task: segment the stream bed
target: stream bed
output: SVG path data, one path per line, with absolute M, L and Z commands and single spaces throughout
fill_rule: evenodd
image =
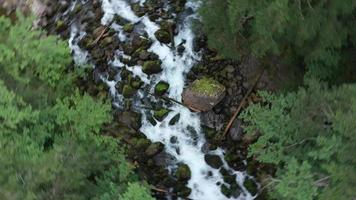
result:
M 202 57 L 202 52 L 194 50 L 194 35 L 192 27 L 194 20 L 200 20 L 197 12 L 199 1 L 189 1 L 184 4 L 184 9 L 178 13 L 173 13 L 171 18 L 165 21 L 175 25 L 175 33 L 169 38 L 158 38 L 157 33 L 164 25 L 160 16 L 153 19 L 144 13 L 138 15 L 140 6 L 146 4 L 145 0 L 132 1 L 118 0 L 104 0 L 100 2 L 103 13 L 100 23 L 105 27 L 109 27 L 120 44 L 120 48 L 113 47 L 110 55 L 111 59 L 105 64 L 113 68 L 113 73 L 99 72 L 98 76 L 108 87 L 115 109 L 122 110 L 129 105 L 132 109 L 141 114 L 141 124 L 139 131 L 147 137 L 152 143 L 163 144 L 164 151 L 170 158 L 165 167 L 171 175 L 175 174 L 181 165 L 188 166 L 189 176 L 185 186 L 190 189 L 188 198 L 196 200 L 223 200 L 227 199 L 248 200 L 255 198 L 244 186 L 245 179 L 249 177 L 244 171 L 239 171 L 231 168 L 225 160 L 225 152 L 222 148 L 210 149 L 205 147 L 206 141 L 201 123 L 200 114 L 192 111 L 177 102 L 182 102 L 182 93 L 186 84 L 186 77 L 190 70 Z M 100 68 L 100 63 L 91 62 L 93 55 L 78 45 L 85 39 L 87 34 L 79 20 L 71 23 L 69 44 L 72 51 L 74 59 L 77 64 L 89 64 L 96 68 Z M 171 101 L 164 101 L 155 95 L 155 85 L 163 82 L 168 84 L 169 88 L 165 97 Z M 134 44 L 138 41 L 141 45 L 147 43 L 138 56 L 142 61 L 129 62 L 136 58 L 131 47 L 124 44 Z M 122 84 L 127 77 L 122 77 L 126 72 L 130 72 L 130 78 L 139 86 L 133 91 L 131 87 Z M 84 4 L 88 1 L 73 1 L 63 16 L 76 9 L 78 4 Z M 221 172 L 222 169 L 235 179 L 231 182 L 226 182 Z M 171 9 L 171 4 L 163 2 L 162 11 Z M 215 160 L 219 165 L 208 165 L 207 160 Z M 104 29 L 98 32 L 99 38 L 107 33 Z M 165 198 L 169 199 L 176 198 L 168 193 Z M 224 195 L 224 189 L 229 190 L 230 196 Z M 156 104 L 160 107 L 159 111 L 155 108 Z M 100 52 L 100 46 L 94 47 Z M 138 7 L 131 7 L 132 3 Z M 118 21 L 125 21 L 119 24 Z

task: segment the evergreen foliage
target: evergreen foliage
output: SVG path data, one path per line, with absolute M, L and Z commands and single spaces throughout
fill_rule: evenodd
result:
M 94 99 L 86 94 L 80 94 L 73 83 L 76 73 L 66 70 L 71 61 L 71 56 L 67 45 L 56 37 L 52 36 L 46 36 L 45 32 L 30 29 L 32 20 L 19 15 L 17 21 L 13 23 L 8 18 L 0 17 L 0 162 L 0 199 L 9 200 L 39 200 L 43 199 L 74 200 L 88 199 L 101 200 L 118 199 L 151 200 L 150 192 L 147 188 L 139 184 L 130 164 L 126 161 L 123 150 L 115 139 L 100 135 L 102 125 L 111 121 L 110 104 L 100 99 Z
M 269 194 L 276 199 L 293 199 L 297 200 L 316 199 L 355 199 L 354 187 L 356 183 L 356 158 L 353 153 L 356 149 L 355 143 L 356 139 L 356 85 L 352 84 L 329 88 L 325 85 L 313 80 L 307 80 L 306 88 L 301 88 L 296 92 L 292 92 L 285 95 L 275 95 L 265 92 L 260 92 L 263 102 L 248 107 L 241 117 L 249 124 L 246 128 L 249 135 L 258 131 L 261 135 L 256 143 L 252 144 L 249 149 L 249 155 L 254 157 L 261 162 L 274 164 L 277 168 L 276 179 L 272 179 L 273 186 Z
M 209 46 L 216 49 L 223 55 L 230 58 L 236 58 L 241 55 L 251 53 L 258 57 L 264 57 L 270 55 L 277 55 L 297 63 L 302 62 L 308 67 L 310 75 L 323 78 L 330 77 L 337 68 L 344 57 L 345 52 L 351 48 L 354 49 L 356 42 L 356 2 L 352 0 L 345 0 L 341 1 L 335 0 L 296 0 L 210 0 L 205 0 L 202 5 L 201 12 L 204 29 L 208 36 Z

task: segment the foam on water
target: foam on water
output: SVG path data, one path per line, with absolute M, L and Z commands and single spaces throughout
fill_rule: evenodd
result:
M 184 106 L 177 104 L 167 107 L 171 111 L 167 117 L 161 122 L 157 122 L 155 126 L 148 121 L 145 111 L 141 109 L 142 115 L 142 126 L 140 130 L 153 142 L 162 142 L 165 146 L 165 151 L 175 158 L 174 162 L 167 168 L 171 171 L 175 169 L 178 163 L 184 163 L 188 165 L 191 171 L 191 177 L 187 186 L 192 189 L 191 195 L 188 197 L 195 200 L 224 200 L 228 198 L 221 193 L 220 184 L 225 184 L 221 175 L 218 170 L 211 167 L 205 162 L 204 155 L 202 148 L 206 141 L 202 132 L 199 114 L 192 112 Z M 129 57 L 120 51 L 116 51 L 116 59 L 108 63 L 118 68 L 125 68 L 141 79 L 152 92 L 156 83 L 162 80 L 168 82 L 170 86 L 168 96 L 180 102 L 185 82 L 185 76 L 194 64 L 200 59 L 200 55 L 193 51 L 193 43 L 194 35 L 191 28 L 192 19 L 197 18 L 196 11 L 199 7 L 199 3 L 195 1 L 190 1 L 186 4 L 186 8 L 194 11 L 193 14 L 187 16 L 178 26 L 178 33 L 174 38 L 174 44 L 181 44 L 186 48 L 182 54 L 178 54 L 175 49 L 165 44 L 160 43 L 153 34 L 160 28 L 157 24 L 149 20 L 147 16 L 139 17 L 135 15 L 126 1 L 122 0 L 102 0 L 102 7 L 104 14 L 101 23 L 108 26 L 116 14 L 134 23 L 142 23 L 149 38 L 153 43 L 148 50 L 158 55 L 162 63 L 163 71 L 157 75 L 149 76 L 142 72 L 142 67 L 138 66 L 128 67 L 119 60 L 119 57 Z M 246 176 L 244 172 L 235 171 L 228 166 L 224 159 L 224 152 L 221 148 L 208 153 L 218 155 L 223 160 L 224 168 L 231 170 L 236 175 L 236 179 L 243 191 L 237 199 L 242 200 L 251 200 L 253 198 L 243 186 L 243 181 Z M 80 37 L 85 33 L 80 33 L 74 26 L 70 40 L 70 46 L 74 52 L 74 57 L 79 63 L 87 58 L 87 53 L 78 47 L 75 37 Z M 121 107 L 123 96 L 116 91 L 115 86 L 120 79 L 118 76 L 114 81 L 109 81 L 102 77 L 104 81 L 108 84 L 110 91 L 114 98 L 114 105 Z M 113 23 L 112 28 L 116 30 L 120 41 L 127 40 L 120 25 Z M 178 114 L 180 114 L 180 118 L 178 122 L 172 126 L 168 124 L 171 119 Z M 139 91 L 137 95 L 140 99 L 145 97 L 144 91 Z M 139 101 L 135 101 L 136 107 L 145 106 Z M 172 137 L 175 137 L 177 142 L 173 144 L 170 142 Z M 142 0 L 134 0 L 142 5 L 146 1 Z

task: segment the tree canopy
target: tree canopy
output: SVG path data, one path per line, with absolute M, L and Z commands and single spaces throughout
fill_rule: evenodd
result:
M 18 15 L 16 22 L 11 22 L 7 17 L 0 17 L 0 164 L 0 199 L 16 199 L 20 200 L 45 199 L 71 199 L 75 200 L 86 199 L 108 200 L 110 199 L 139 200 L 145 199 L 152 200 L 149 190 L 139 182 L 138 178 L 134 173 L 132 165 L 125 159 L 124 150 L 114 138 L 101 135 L 101 130 L 104 124 L 111 122 L 111 105 L 103 99 L 95 99 L 77 89 L 74 83 L 77 73 L 67 68 L 72 63 L 70 52 L 65 42 L 54 36 L 47 36 L 44 31 L 31 29 L 32 20 Z
M 347 52 L 352 48 L 354 49 L 356 42 L 356 2 L 352 0 L 346 0 L 342 1 L 334 0 L 296 0 L 221 0 L 205 0 L 202 5 L 201 12 L 203 22 L 203 26 L 208 36 L 209 46 L 218 50 L 223 56 L 236 59 L 245 54 L 252 54 L 260 58 L 271 55 L 277 55 L 299 65 L 302 64 L 306 66 L 311 75 L 321 78 L 331 77 L 337 68 L 343 67 L 347 58 Z
M 356 158 L 353 154 L 356 150 L 355 144 L 356 140 L 356 85 L 353 84 L 330 88 L 316 81 L 308 80 L 305 87 L 301 87 L 298 91 L 282 95 L 272 94 L 265 92 L 260 92 L 263 102 L 248 107 L 241 117 L 248 123 L 246 129 L 249 134 L 259 131 L 261 135 L 257 141 L 250 146 L 249 155 L 264 163 L 274 164 L 277 169 L 276 178 L 271 179 L 272 185 L 270 195 L 276 199 L 293 199 L 297 200 L 316 199 L 355 199 L 354 186 L 356 182 Z

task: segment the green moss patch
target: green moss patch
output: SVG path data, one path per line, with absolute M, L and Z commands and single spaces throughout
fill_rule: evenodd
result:
M 192 90 L 195 92 L 209 96 L 215 96 L 221 94 L 221 90 L 222 92 L 225 88 L 224 86 L 215 80 L 211 78 L 204 77 L 204 78 L 194 81 L 192 86 Z

